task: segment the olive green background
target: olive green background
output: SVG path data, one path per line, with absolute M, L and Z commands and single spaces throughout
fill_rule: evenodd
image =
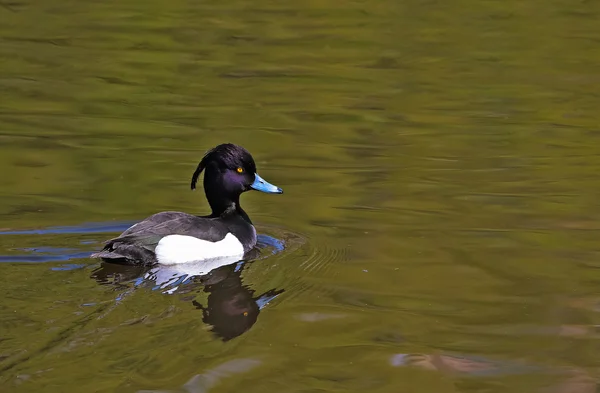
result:
M 593 1 L 538 0 L 524 1 L 266 1 L 16 1 L 0 5 L 0 230 L 9 231 L 139 220 L 158 211 L 173 209 L 205 215 L 208 208 L 202 193 L 189 191 L 189 179 L 204 151 L 221 142 L 235 142 L 252 152 L 262 177 L 284 189 L 283 196 L 247 193 L 242 203 L 262 234 L 295 239 L 284 252 L 251 263 L 241 274 L 245 284 L 260 293 L 276 287 L 286 291 L 264 308 L 250 331 L 226 343 L 216 338 L 191 303 L 190 295 L 101 285 L 89 276 L 99 263 L 85 258 L 71 261 L 78 269 L 56 271 L 66 262 L 18 263 L 9 257 L 27 254 L 23 249 L 49 247 L 94 251 L 113 233 L 78 233 L 0 236 L 0 276 L 0 391 L 29 392 L 239 391 L 256 392 L 592 392 L 600 369 L 600 347 L 597 334 L 600 279 L 600 3 Z M 206 294 L 194 293 L 201 303 Z

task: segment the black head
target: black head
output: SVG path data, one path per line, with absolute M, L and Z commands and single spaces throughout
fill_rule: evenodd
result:
M 250 153 L 243 147 L 228 143 L 219 145 L 207 152 L 199 164 L 191 179 L 191 189 L 195 189 L 199 175 L 204 169 L 204 187 L 207 198 L 214 214 L 219 214 L 233 204 L 238 206 L 240 194 L 252 189 L 268 193 L 283 193 L 281 189 L 267 182 L 256 173 L 256 165 Z

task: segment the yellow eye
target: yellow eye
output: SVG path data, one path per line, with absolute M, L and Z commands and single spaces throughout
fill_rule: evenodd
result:
M 244 168 L 238 167 L 237 170 L 238 173 L 243 173 L 244 170 L 242 169 Z

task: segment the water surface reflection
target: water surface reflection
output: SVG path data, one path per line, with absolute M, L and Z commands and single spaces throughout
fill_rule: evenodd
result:
M 539 374 L 558 379 L 555 383 L 549 382 L 546 387 L 538 391 L 558 393 L 592 393 L 597 391 L 597 380 L 584 369 L 572 367 L 546 367 L 513 360 L 500 361 L 481 356 L 462 354 L 434 353 L 430 354 L 409 353 L 411 354 L 396 354 L 390 357 L 390 364 L 395 367 L 410 367 L 419 368 L 457 377 L 468 378 L 490 378 L 520 375 Z
M 175 294 L 184 295 L 202 292 L 208 295 L 205 299 L 192 295 L 191 302 L 195 309 L 202 311 L 202 321 L 211 326 L 211 331 L 225 342 L 244 334 L 256 323 L 259 313 L 267 304 L 284 291 L 284 289 L 273 288 L 257 295 L 255 290 L 244 284 L 241 276 L 244 269 L 260 256 L 260 251 L 256 249 L 247 257 L 247 261 L 229 258 L 224 258 L 212 261 L 177 265 L 160 265 L 152 267 L 130 266 L 104 262 L 92 272 L 91 277 L 102 285 L 112 285 L 127 292 L 139 287 L 145 287 L 160 291 L 165 294 Z M 190 300 L 190 296 L 186 296 L 184 300 Z M 118 300 L 124 296 L 119 294 Z

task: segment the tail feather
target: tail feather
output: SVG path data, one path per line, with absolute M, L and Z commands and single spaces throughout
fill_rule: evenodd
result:
M 90 256 L 92 258 L 100 258 L 106 261 L 112 262 L 141 265 L 152 265 L 157 263 L 156 255 L 151 251 L 143 247 L 138 246 L 134 244 L 129 244 L 118 242 L 111 242 L 104 247 L 104 249 L 99 252 L 95 253 Z
M 106 251 L 104 250 L 90 255 L 90 258 L 104 258 L 109 259 L 114 258 L 118 259 L 119 258 L 124 258 L 126 257 L 122 255 L 111 251 Z

